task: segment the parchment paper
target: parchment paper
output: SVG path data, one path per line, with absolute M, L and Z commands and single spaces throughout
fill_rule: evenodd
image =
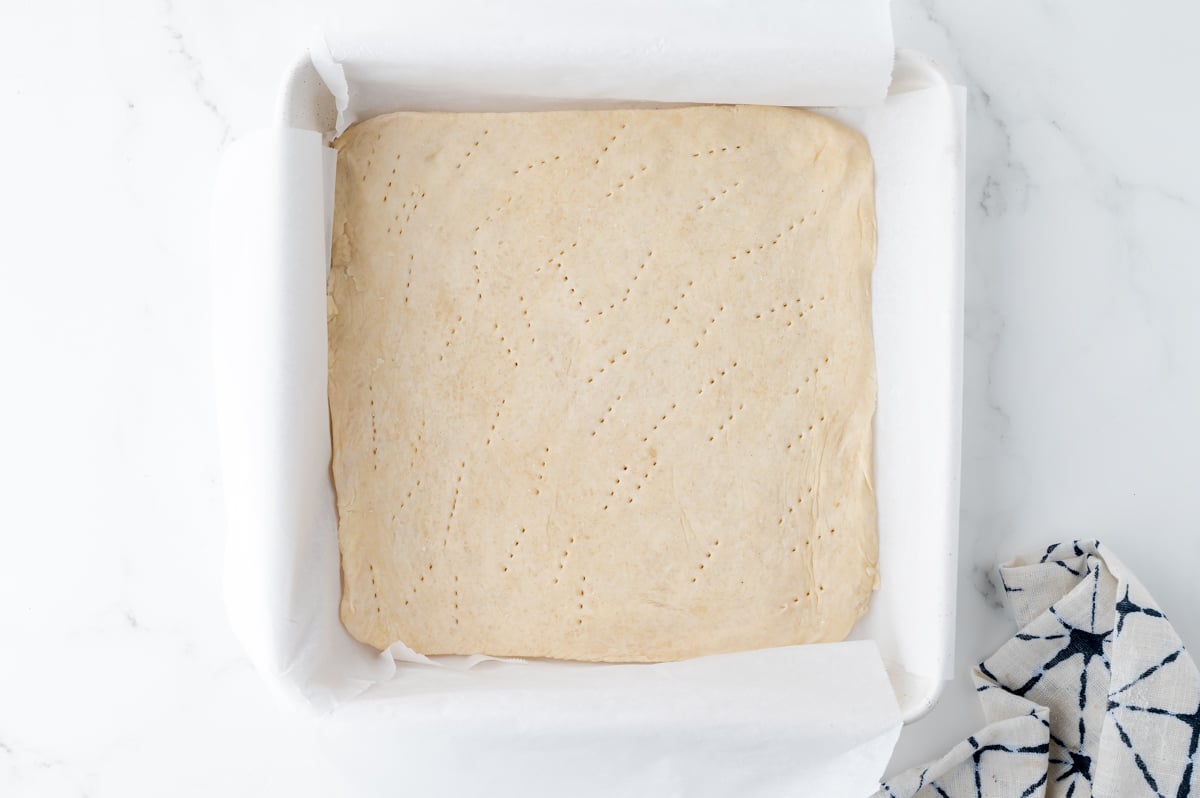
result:
M 957 398 L 961 292 L 961 153 L 959 97 L 944 85 L 902 94 L 870 107 L 830 112 L 866 133 L 877 162 L 879 257 L 874 290 L 879 387 L 876 475 L 880 508 L 881 588 L 851 643 L 784 648 L 644 667 L 440 657 L 434 664 L 398 645 L 382 655 L 350 639 L 337 618 L 340 578 L 329 460 L 325 303 L 334 160 L 324 143 L 332 132 L 277 128 L 255 133 L 229 148 L 218 180 L 212 238 L 214 357 L 227 518 L 227 604 L 235 631 L 272 690 L 319 715 L 328 751 L 364 789 L 396 784 L 438 792 L 613 794 L 612 789 L 654 794 L 726 795 L 749 790 L 761 794 L 868 795 L 886 763 L 900 726 L 893 684 L 926 698 L 950 666 L 957 494 Z M 797 55 L 779 44 L 776 63 L 759 61 L 713 93 L 710 73 L 692 61 L 703 48 L 663 44 L 666 61 L 653 62 L 655 48 L 643 46 L 637 70 L 604 73 L 604 47 L 611 63 L 624 62 L 613 31 L 588 42 L 570 79 L 541 80 L 550 62 L 537 60 L 471 83 L 499 61 L 521 58 L 527 47 L 510 41 L 462 71 L 415 68 L 416 24 L 392 51 L 381 36 L 314 52 L 314 63 L 337 92 L 340 124 L 380 111 L 417 107 L 590 107 L 621 98 L 653 102 L 735 100 L 811 106 L 839 101 L 799 80 L 787 81 Z M 795 51 L 860 53 L 868 63 L 891 65 L 890 25 L 884 0 L 837 3 L 849 19 L 835 44 L 829 25 L 809 27 L 824 37 L 819 47 L 806 40 L 797 18 L 759 27 L 768 43 L 791 39 Z M 861 66 L 845 95 L 862 103 L 879 93 L 877 68 Z M 726 4 L 712 3 L 690 37 L 712 29 Z M 654 64 L 670 62 L 673 83 L 661 83 Z M 447 57 L 431 43 L 423 58 Z M 748 27 L 740 45 L 755 41 Z

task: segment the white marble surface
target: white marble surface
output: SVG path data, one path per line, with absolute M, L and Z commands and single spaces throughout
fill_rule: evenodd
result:
M 209 373 L 205 257 L 208 199 L 218 154 L 229 140 L 268 121 L 277 85 L 320 12 L 318 3 L 121 2 L 103 5 L 61 1 L 6 9 L 0 88 L 7 110 L 0 140 L 9 157 L 2 210 L 6 310 L 0 317 L 5 364 L 3 481 L 6 513 L 0 561 L 0 795 L 54 796 L 328 794 L 333 787 L 303 726 L 280 712 L 242 656 L 226 625 L 221 595 L 222 544 Z M 967 322 L 958 676 L 932 713 L 905 731 L 892 763 L 898 769 L 938 754 L 982 724 L 967 673 L 1011 633 L 987 576 L 993 563 L 1059 539 L 1099 536 L 1144 578 L 1188 642 L 1200 646 L 1200 488 L 1200 271 L 1193 241 L 1200 224 L 1200 114 L 1195 101 L 1200 52 L 1192 41 L 1200 10 L 1185 2 L 994 3 L 977 0 L 895 0 L 897 43 L 929 52 L 969 86 Z

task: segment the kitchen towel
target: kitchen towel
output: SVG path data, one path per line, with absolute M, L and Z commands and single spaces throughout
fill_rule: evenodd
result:
M 1022 798 L 1103 796 L 1173 798 L 1200 796 L 1197 750 L 1200 739 L 1200 672 L 1169 621 L 1134 575 L 1099 541 L 1054 544 L 1033 561 L 1018 560 L 998 569 L 1006 602 L 1020 632 L 974 670 L 974 681 L 989 725 L 960 743 L 937 762 L 905 772 L 884 782 L 875 798 Z

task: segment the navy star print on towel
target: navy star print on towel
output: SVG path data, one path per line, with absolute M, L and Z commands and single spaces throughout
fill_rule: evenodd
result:
M 1164 614 L 1128 569 L 1097 541 L 1052 545 L 1036 561 L 1014 563 L 999 569 L 1006 599 L 1020 632 L 974 671 L 974 680 L 989 724 L 936 762 L 887 779 L 877 796 L 892 798 L 1100 798 L 1200 798 L 1200 673 Z

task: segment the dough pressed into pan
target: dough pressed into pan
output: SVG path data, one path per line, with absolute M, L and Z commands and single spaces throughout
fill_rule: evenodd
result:
M 877 537 L 871 474 L 871 428 L 875 398 L 870 289 L 875 247 L 872 161 L 863 137 L 816 113 L 784 108 L 703 106 L 673 109 L 507 113 L 396 113 L 356 124 L 339 139 L 329 311 L 330 401 L 343 580 L 342 621 L 354 637 L 381 649 L 398 640 L 423 654 L 470 653 L 606 661 L 655 661 L 769 646 L 842 639 L 865 610 L 876 581 Z

